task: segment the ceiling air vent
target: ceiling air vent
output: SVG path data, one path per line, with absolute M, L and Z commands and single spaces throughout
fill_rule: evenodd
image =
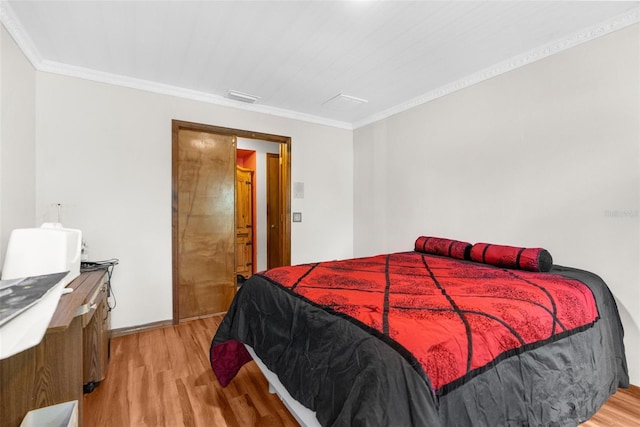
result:
M 253 103 L 259 99 L 261 99 L 257 96 L 253 95 L 233 90 L 229 90 L 227 94 L 228 98 L 243 102 L 249 103 Z
M 322 105 L 331 109 L 341 111 L 350 110 L 360 105 L 368 102 L 368 100 L 340 93 L 329 99 L 323 102 Z

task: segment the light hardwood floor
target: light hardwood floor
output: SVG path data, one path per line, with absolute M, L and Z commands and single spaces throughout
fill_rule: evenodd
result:
M 100 386 L 91 393 L 84 396 L 84 427 L 164 426 L 171 427 L 189 426 L 244 427 L 251 426 L 270 427 L 299 425 L 276 396 L 269 393 L 266 381 L 254 362 L 245 365 L 233 381 L 225 389 L 219 385 L 210 367 L 208 358 L 210 342 L 221 320 L 220 316 L 196 320 L 177 325 L 114 338 L 112 342 L 111 360 L 107 377 Z M 581 427 L 623 427 L 640 426 L 640 388 L 634 387 L 618 391 L 592 419 Z
M 165 426 L 169 427 L 190 426 L 244 427 L 249 426 L 298 426 L 277 396 L 268 393 L 268 384 L 254 362 L 248 363 L 225 389 L 220 386 L 211 369 L 208 357 L 211 340 L 221 320 L 220 316 L 186 322 L 179 325 L 118 337 L 112 340 L 111 359 L 107 376 L 103 383 L 91 393 L 84 396 L 84 427 Z

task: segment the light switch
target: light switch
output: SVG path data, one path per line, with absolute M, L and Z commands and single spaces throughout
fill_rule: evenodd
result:
M 292 222 L 302 222 L 302 213 L 300 212 L 293 212 L 292 215 Z
M 300 199 L 304 198 L 304 183 L 302 182 L 294 182 L 293 185 L 293 197 L 296 198 L 300 198 Z

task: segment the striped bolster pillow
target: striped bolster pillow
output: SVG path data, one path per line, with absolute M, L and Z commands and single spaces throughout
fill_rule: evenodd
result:
M 491 244 L 485 243 L 477 243 L 473 245 L 470 254 L 470 258 L 472 261 L 485 263 L 505 268 L 516 269 L 538 272 L 547 272 L 551 270 L 553 263 L 551 254 L 546 250 L 542 248 L 525 248 Z
M 415 251 L 424 253 L 450 257 L 460 259 L 469 259 L 469 255 L 472 245 L 467 242 L 435 237 L 421 236 L 417 238 L 415 245 Z

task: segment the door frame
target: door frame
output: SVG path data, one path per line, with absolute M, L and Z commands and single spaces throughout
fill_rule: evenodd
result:
M 283 218 L 280 236 L 281 254 L 284 265 L 290 265 L 291 261 L 291 137 L 217 126 L 178 120 L 173 119 L 172 124 L 172 256 L 173 324 L 179 323 L 179 310 L 178 297 L 179 293 L 177 264 L 178 258 L 178 162 L 178 137 L 180 129 L 198 131 L 223 135 L 228 135 L 250 139 L 256 139 L 280 144 L 279 152 L 281 160 L 280 167 L 281 178 L 280 185 L 280 208 Z

